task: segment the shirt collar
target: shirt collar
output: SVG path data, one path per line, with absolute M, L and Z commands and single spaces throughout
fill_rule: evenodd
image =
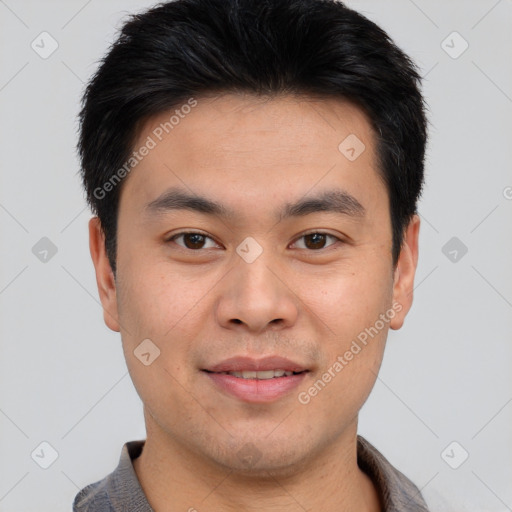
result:
M 358 436 L 357 450 L 358 464 L 361 469 L 370 477 L 377 490 L 383 505 L 383 512 L 428 512 L 428 509 L 419 489 L 404 475 L 390 464 L 381 453 L 366 440 L 362 437 Z
M 117 468 L 104 479 L 85 488 L 76 496 L 73 507 L 74 512 L 97 510 L 144 512 L 154 512 L 149 504 L 135 472 L 132 461 L 141 454 L 145 440 L 126 442 L 123 447 Z M 383 505 L 383 512 L 428 512 L 428 508 L 422 497 L 419 489 L 404 475 L 390 464 L 378 450 L 362 437 L 357 436 L 357 455 L 359 467 L 370 477 L 376 488 Z

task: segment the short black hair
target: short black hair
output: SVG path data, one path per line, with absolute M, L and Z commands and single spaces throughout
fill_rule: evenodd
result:
M 360 107 L 369 117 L 375 134 L 379 170 L 388 190 L 393 237 L 392 258 L 395 265 L 402 247 L 404 231 L 416 210 L 423 184 L 425 147 L 427 138 L 426 106 L 420 90 L 421 78 L 414 63 L 375 23 L 336 0 L 176 0 L 160 4 L 145 12 L 130 16 L 87 86 L 82 101 L 78 147 L 83 181 L 90 206 L 101 222 L 110 265 L 115 273 L 117 216 L 122 183 L 116 185 L 125 175 L 138 128 L 143 120 L 196 98 L 214 93 L 246 92 L 258 95 L 294 94 L 349 100 Z

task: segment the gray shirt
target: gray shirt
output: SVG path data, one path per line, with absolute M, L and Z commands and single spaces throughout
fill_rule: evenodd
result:
M 132 441 L 126 443 L 123 447 L 118 466 L 113 472 L 103 479 L 84 488 L 76 496 L 73 505 L 73 512 L 153 512 L 141 487 L 133 466 L 133 460 L 141 454 L 145 441 Z M 383 512 L 429 512 L 418 488 L 411 481 L 395 468 L 367 441 L 359 435 L 357 450 L 359 467 L 372 479 L 383 504 Z

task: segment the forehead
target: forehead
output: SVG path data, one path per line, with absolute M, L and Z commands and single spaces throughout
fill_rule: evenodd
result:
M 341 137 L 359 134 L 359 139 L 365 139 L 365 145 L 373 146 L 374 136 L 369 119 L 361 108 L 345 100 L 301 95 L 257 96 L 246 94 L 225 93 L 221 95 L 201 97 L 194 99 L 195 106 L 190 107 L 191 99 L 148 119 L 142 126 L 139 141 L 149 134 L 159 142 L 170 142 L 177 137 L 195 142 L 195 148 L 180 148 L 190 161 L 199 145 L 218 160 L 225 156 L 231 159 L 237 155 L 264 148 L 277 151 L 274 156 L 285 151 L 284 159 L 296 155 L 291 161 L 304 157 L 305 150 L 315 147 L 327 151 L 326 155 L 338 156 L 338 141 Z M 276 135 L 280 135 L 278 148 L 274 143 Z
M 127 184 L 127 192 L 138 195 L 142 201 L 151 201 L 166 188 L 177 185 L 203 195 L 214 191 L 218 197 L 230 195 L 235 206 L 236 197 L 272 200 L 273 195 L 304 195 L 319 184 L 325 189 L 330 186 L 347 185 L 353 194 L 373 195 L 382 193 L 382 182 L 376 168 L 374 133 L 369 119 L 361 109 L 349 102 L 338 99 L 291 95 L 273 97 L 231 93 L 215 96 L 194 98 L 150 118 L 141 126 L 134 150 L 150 144 L 151 149 L 130 175 Z

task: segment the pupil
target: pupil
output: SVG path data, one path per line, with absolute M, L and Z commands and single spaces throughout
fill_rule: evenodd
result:
M 318 249 L 323 247 L 325 240 L 326 235 L 319 233 L 314 233 L 305 236 L 306 240 L 306 246 L 311 249 Z M 204 243 L 204 235 L 199 234 L 195 233 L 191 233 L 184 236 L 186 246 L 192 249 L 196 249 L 201 248 Z
M 317 249 L 322 247 L 324 244 L 326 235 L 319 233 L 312 233 L 314 234 L 306 235 L 306 240 L 308 240 L 312 241 L 312 244 L 308 244 L 306 241 L 306 246 L 309 248 Z M 310 246 L 313 245 L 313 247 Z
M 186 235 L 185 236 L 185 244 L 186 244 L 188 248 L 194 249 L 201 248 L 202 244 L 203 242 L 204 244 L 204 236 L 200 234 L 194 233 Z M 190 242 L 190 244 L 188 243 L 186 242 Z

